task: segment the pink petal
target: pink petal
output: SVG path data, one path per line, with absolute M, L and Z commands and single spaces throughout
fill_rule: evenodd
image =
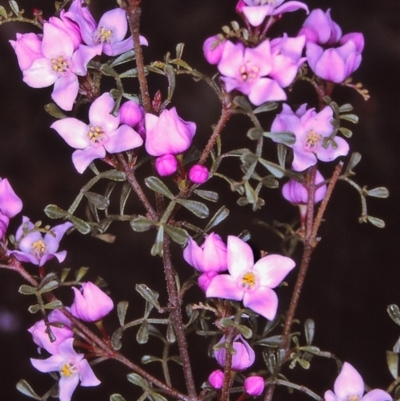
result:
M 74 102 L 78 94 L 79 85 L 78 79 L 76 75 L 72 73 L 67 73 L 66 75 L 59 77 L 59 79 L 55 81 L 53 91 L 51 96 L 57 105 L 63 109 L 68 111 L 72 110 Z
M 239 238 L 235 236 L 228 236 L 227 245 L 227 264 L 229 272 L 235 280 L 243 273 L 252 269 L 254 264 L 254 257 L 253 252 L 250 246 L 245 242 Z
M 61 366 L 64 361 L 64 359 L 61 355 L 57 354 L 55 354 L 48 358 L 43 360 L 41 359 L 36 359 L 30 358 L 31 362 L 34 367 L 41 372 L 45 373 L 50 372 L 59 371 L 60 366 Z
M 114 100 L 109 93 L 105 93 L 95 100 L 91 106 L 89 110 L 89 119 L 90 123 L 94 126 L 100 126 L 104 131 L 106 133 L 116 130 L 119 125 L 120 121 L 120 117 L 118 116 L 114 117 L 114 116 L 110 114 L 115 104 Z
M 113 43 L 122 41 L 125 37 L 127 33 L 128 27 L 126 15 L 126 12 L 120 8 L 116 8 L 103 14 L 98 24 L 98 29 L 103 28 L 106 30 L 112 30 L 112 41 Z
M 78 385 L 79 383 L 79 378 L 78 374 L 73 374 L 73 375 L 69 377 L 63 376 L 62 375 L 59 381 L 59 397 L 60 401 L 70 401 L 73 393 Z
M 71 64 L 71 70 L 76 74 L 82 76 L 86 75 L 87 71 L 87 65 L 96 55 L 100 55 L 102 51 L 102 44 L 95 46 L 88 46 L 80 45 L 78 49 L 74 53 L 72 57 Z
M 330 390 L 329 390 L 325 392 L 324 397 L 325 401 L 342 401 Z
M 250 94 L 249 99 L 251 103 L 257 106 L 267 101 L 279 101 L 286 100 L 287 98 L 286 94 L 278 83 L 274 80 L 267 78 L 260 78 L 253 86 Z
M 272 254 L 274 255 L 268 255 L 260 259 L 254 266 L 253 270 L 257 275 L 260 279 L 260 286 L 266 286 L 270 288 L 274 288 L 279 285 L 286 276 L 295 266 L 295 262 L 290 258 L 284 256 L 278 255 Z
M 59 225 L 56 226 L 51 229 L 52 233 L 49 233 L 45 234 L 44 239 L 45 244 L 46 242 L 46 249 L 49 253 L 53 253 L 57 251 L 61 240 L 65 233 L 69 228 L 73 226 L 73 224 L 69 222 L 66 222 L 66 223 Z
M 23 205 L 21 200 L 15 193 L 13 189 L 9 183 L 8 179 L 2 179 L 0 182 L 0 207 L 1 213 L 10 218 L 16 215 L 21 212 Z
M 295 1 L 290 1 L 288 2 L 287 2 L 281 6 L 276 8 L 275 9 L 272 14 L 273 15 L 277 15 L 282 14 L 286 12 L 292 12 L 300 9 L 304 9 L 307 13 L 308 15 L 309 11 L 307 5 L 301 2 Z
M 243 305 L 249 308 L 269 320 L 273 320 L 276 315 L 278 304 L 278 299 L 276 294 L 271 288 L 261 286 L 252 292 L 245 292 L 243 299 Z
M 345 156 L 348 154 L 349 150 L 349 146 L 348 144 L 343 138 L 339 137 L 335 137 L 334 140 L 337 145 L 337 148 L 332 148 L 334 147 L 330 144 L 328 148 L 325 149 L 322 145 L 317 153 L 317 155 L 318 159 L 322 161 L 327 162 L 334 160 L 338 157 L 341 156 Z
M 361 398 L 364 393 L 364 383 L 361 375 L 357 372 L 353 366 L 346 362 L 345 362 L 340 373 L 337 378 L 334 384 L 334 391 L 337 396 L 342 400 L 346 400 L 350 396 L 357 396 Z
M 229 41 L 226 41 L 222 55 L 221 60 L 218 65 L 218 69 L 222 75 L 235 78 L 239 75 L 240 68 L 243 64 L 244 52 L 244 46 L 240 43 L 236 44 L 236 45 Z
M 273 5 L 266 4 L 268 5 L 250 6 L 244 6 L 242 10 L 243 13 L 248 21 L 252 26 L 257 27 L 262 24 L 267 15 L 272 15 L 274 9 Z
M 206 297 L 211 298 L 211 297 L 235 300 L 239 301 L 243 299 L 243 291 L 237 284 L 236 280 L 231 276 L 227 274 L 221 274 L 213 278 L 206 291 Z
M 50 23 L 45 23 L 43 27 L 43 32 L 42 51 L 46 58 L 50 60 L 57 57 L 62 56 L 68 59 L 72 57 L 74 51 L 74 47 L 73 42 L 69 35 L 63 30 L 58 28 Z
M 360 401 L 391 401 L 392 399 L 392 397 L 386 392 L 380 389 L 374 389 L 365 394 Z
M 82 359 L 79 364 L 79 373 L 81 381 L 81 386 L 87 387 L 96 386 L 100 384 L 100 380 L 98 380 L 88 362 L 86 359 Z
M 29 68 L 23 71 L 23 81 L 31 87 L 36 88 L 42 88 L 47 87 L 53 84 L 59 78 L 58 74 L 54 72 L 51 68 L 50 61 L 45 58 L 39 58 L 34 60 Z
M 65 119 L 58 120 L 51 125 L 51 128 L 55 129 L 57 132 L 67 143 L 70 146 L 77 149 L 83 149 L 89 147 L 92 143 L 89 138 L 88 134 L 89 128 L 86 124 L 79 120 L 75 118 L 63 118 Z
M 74 165 L 76 169 L 79 173 L 83 173 L 93 160 L 100 158 L 105 158 L 106 152 L 103 146 L 93 146 L 82 150 L 76 150 L 72 155 L 72 160 Z
M 132 128 L 127 125 L 121 125 L 118 129 L 111 133 L 108 139 L 104 144 L 105 149 L 110 153 L 116 153 L 133 149 L 137 148 L 143 144 L 143 140 L 139 134 Z

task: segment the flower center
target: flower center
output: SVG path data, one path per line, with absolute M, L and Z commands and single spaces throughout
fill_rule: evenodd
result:
M 59 371 L 61 375 L 61 376 L 68 377 L 69 377 L 77 373 L 78 371 L 75 365 L 71 362 L 67 362 L 65 365 L 61 366 Z
M 32 248 L 33 252 L 37 257 L 41 257 L 45 252 L 46 250 L 46 246 L 45 242 L 41 239 L 32 244 Z
M 101 27 L 97 29 L 97 30 L 94 37 L 94 42 L 97 44 L 102 43 L 106 43 L 110 44 L 112 43 L 113 35 L 113 31 L 108 29 L 103 28 L 105 27 Z
M 318 151 L 320 144 L 321 144 L 322 136 L 314 131 L 315 130 L 312 130 L 307 134 L 304 145 L 305 150 L 307 150 L 311 152 L 315 152 Z
M 356 395 L 351 395 L 353 396 L 348 396 L 347 399 L 349 401 L 358 401 L 360 398 L 360 396 Z
M 68 61 L 64 57 L 60 55 L 60 56 L 51 59 L 51 69 L 60 75 L 64 75 L 69 69 Z
M 258 66 L 254 65 L 250 65 L 249 61 L 248 63 L 247 61 L 246 65 L 242 65 L 239 70 L 239 72 L 243 81 L 254 80 L 258 78 L 260 69 Z
M 248 272 L 244 274 L 241 279 L 240 286 L 245 290 L 253 290 L 257 283 L 257 279 L 256 275 L 252 272 Z
M 92 142 L 96 144 L 101 143 L 105 135 L 104 132 L 100 126 L 94 126 L 90 125 L 88 134 L 89 138 Z

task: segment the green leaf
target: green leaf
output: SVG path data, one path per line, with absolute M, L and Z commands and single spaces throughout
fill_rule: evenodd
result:
M 50 302 L 44 305 L 44 309 L 53 310 L 62 308 L 63 305 L 61 301 L 60 300 L 56 300 L 51 302 Z
M 132 61 L 135 59 L 135 54 L 133 50 L 130 50 L 126 52 L 117 57 L 110 65 L 113 67 Z
M 221 318 L 218 323 L 219 323 L 220 326 L 226 328 L 233 327 L 235 325 L 233 320 L 230 318 Z
M 142 355 L 141 362 L 143 364 L 147 364 L 156 362 L 160 362 L 163 361 L 159 358 L 154 356 L 148 355 L 144 355 L 143 357 Z
M 138 76 L 138 72 L 136 68 L 133 68 L 128 70 L 123 72 L 124 73 L 119 74 L 119 76 L 121 79 L 124 78 L 136 78 Z
M 247 137 L 253 140 L 257 140 L 261 138 L 263 135 L 263 130 L 260 128 L 254 127 L 250 129 L 249 129 L 247 133 Z
M 122 342 L 121 341 L 123 334 L 123 329 L 124 328 L 120 327 L 112 334 L 111 339 L 111 344 L 114 350 L 120 350 L 122 346 Z
M 339 112 L 342 113 L 347 113 L 353 110 L 353 108 L 351 104 L 347 103 L 339 107 Z
M 399 307 L 395 304 L 392 304 L 387 307 L 387 311 L 392 320 L 398 325 L 400 326 L 400 311 Z
M 21 285 L 18 290 L 18 292 L 24 295 L 32 295 L 36 294 L 37 291 L 35 287 L 30 286 L 26 285 Z
M 278 165 L 274 163 L 268 161 L 262 158 L 259 158 L 259 162 L 272 174 L 277 178 L 282 178 L 285 174 L 285 169 Z
M 0 6 L 0 16 L 4 18 L 4 19 L 8 19 L 8 15 L 6 9 L 2 6 Z
M 121 395 L 117 393 L 110 395 L 110 401 L 126 401 L 124 397 Z
M 301 349 L 299 350 L 310 353 L 317 355 L 321 354 L 319 353 L 321 352 L 319 347 L 313 346 L 303 346 L 298 348 Z
M 241 335 L 247 339 L 251 338 L 253 334 L 252 330 L 246 326 L 242 325 L 239 325 L 236 327 L 238 331 L 239 331 Z
M 353 134 L 351 130 L 344 127 L 340 127 L 339 130 L 346 138 L 351 138 Z
M 242 154 L 240 158 L 242 162 L 243 163 L 248 164 L 252 164 L 258 161 L 258 156 L 252 152 L 250 151 L 247 152 Z
M 114 181 L 121 182 L 126 181 L 126 177 L 124 173 L 122 171 L 114 170 L 109 170 L 100 174 L 101 177 L 104 178 Z
M 175 72 L 173 66 L 167 64 L 164 66 L 164 70 L 166 77 L 167 75 L 168 83 L 168 94 L 167 99 L 170 100 L 172 99 L 173 94 L 175 90 L 176 84 Z
M 134 384 L 143 388 L 143 389 L 147 389 L 148 387 L 148 385 L 146 381 L 139 375 L 135 373 L 131 373 L 127 375 L 127 377 L 128 381 Z
M 299 359 L 301 358 L 297 359 L 297 361 L 300 365 L 301 367 L 305 369 L 309 369 L 310 367 L 310 363 L 307 361 L 303 359 Z
M 281 131 L 279 132 L 265 132 L 263 133 L 264 137 L 270 138 L 271 139 L 275 142 L 284 144 L 288 146 L 292 146 L 296 141 L 296 137 L 295 136 L 292 132 L 286 131 Z
M 133 230 L 137 232 L 144 232 L 157 225 L 157 223 L 152 220 L 148 219 L 143 216 L 139 216 L 130 221 L 130 224 Z
M 57 288 L 59 287 L 59 283 L 55 280 L 51 280 L 51 281 L 47 283 L 42 287 L 38 291 L 40 294 L 52 291 Z
M 144 344 L 148 342 L 149 337 L 148 324 L 147 320 L 144 320 L 139 329 L 136 336 L 136 339 L 139 344 Z
M 81 281 L 84 276 L 86 275 L 89 270 L 89 267 L 81 266 L 78 271 L 75 272 L 75 281 Z
M 177 59 L 181 59 L 183 54 L 185 44 L 183 43 L 178 43 L 176 46 L 176 57 Z
M 278 144 L 277 146 L 277 150 L 278 156 L 279 164 L 284 170 L 285 166 L 287 151 L 287 147 L 282 144 Z
M 16 389 L 21 393 L 29 397 L 40 401 L 42 398 L 36 394 L 36 393 L 28 383 L 26 380 L 22 379 L 16 384 Z
M 83 194 L 89 201 L 94 207 L 100 210 L 104 210 L 108 207 L 110 202 L 108 198 L 102 195 L 96 193 L 90 192 L 83 192 Z
M 76 229 L 82 234 L 86 234 L 90 233 L 91 229 L 89 224 L 86 222 L 74 216 L 69 216 L 70 221 L 71 221 Z
M 386 357 L 389 370 L 392 375 L 394 379 L 397 379 L 399 377 L 398 370 L 399 357 L 398 354 L 388 350 L 386 352 Z
M 33 314 L 37 313 L 40 309 L 41 309 L 39 304 L 37 304 L 29 306 L 28 311 Z
M 306 320 L 304 323 L 304 328 L 306 340 L 307 345 L 311 345 L 314 337 L 315 329 L 315 322 L 311 319 L 306 319 Z
M 148 302 L 154 306 L 157 310 L 160 309 L 160 305 L 158 301 L 159 294 L 156 292 L 151 290 L 147 285 L 143 284 L 138 284 L 135 286 L 135 290 Z
M 267 347 L 277 348 L 282 346 L 283 338 L 283 336 L 281 335 L 276 335 L 266 338 L 265 338 L 255 342 L 254 344 L 255 344 Z
M 375 226 L 379 228 L 384 228 L 385 226 L 385 222 L 381 219 L 376 217 L 370 216 L 366 216 L 366 217 L 368 221 L 369 222 Z
M 349 162 L 346 168 L 346 171 L 352 171 L 361 160 L 362 157 L 360 153 L 356 152 L 353 152 L 351 155 Z
M 124 183 L 121 190 L 120 203 L 119 201 L 120 213 L 122 216 L 124 213 L 126 203 L 129 196 L 132 190 L 132 188 L 129 183 Z
M 207 218 L 209 214 L 209 210 L 207 206 L 201 202 L 189 200 L 180 199 L 176 199 L 176 202 L 180 204 L 187 209 L 200 218 Z
M 173 344 L 176 342 L 176 338 L 173 326 L 171 322 L 170 322 L 167 327 L 166 336 L 167 341 L 169 344 Z
M 367 190 L 367 195 L 373 197 L 382 198 L 386 198 L 389 196 L 389 192 L 387 188 L 383 187 L 379 187 L 369 190 Z
M 230 211 L 224 206 L 222 206 L 214 215 L 209 221 L 205 229 L 206 232 L 210 231 L 213 228 L 219 224 L 229 216 Z
M 153 391 L 149 391 L 149 399 L 150 397 L 152 401 L 168 401 L 165 397 Z
M 162 257 L 163 255 L 163 250 L 164 232 L 164 228 L 161 224 L 158 229 L 155 242 L 152 247 L 151 250 L 151 255 L 154 256 L 158 255 L 158 256 Z
M 233 104 L 237 107 L 247 112 L 252 112 L 252 107 L 248 100 L 245 97 L 241 96 L 236 96 L 233 100 Z
M 355 124 L 358 123 L 359 119 L 357 115 L 353 114 L 342 114 L 341 116 L 340 114 L 340 119 L 342 119 L 351 122 Z
M 45 207 L 44 211 L 48 218 L 49 217 L 51 219 L 55 219 L 64 218 L 70 214 L 66 211 L 60 208 L 56 205 L 50 204 Z
M 117 313 L 120 325 L 123 326 L 125 322 L 125 320 L 127 309 L 129 305 L 129 302 L 125 301 L 122 301 L 117 304 Z
M 71 270 L 71 268 L 63 268 L 61 272 L 60 281 L 63 282 L 66 280 Z
M 257 114 L 262 112 L 266 112 L 274 110 L 278 107 L 278 103 L 274 102 L 267 102 L 265 103 L 264 103 L 259 106 L 254 110 L 253 111 L 254 114 Z
M 211 191 L 195 189 L 194 192 L 195 194 L 204 199 L 213 202 L 218 202 L 219 196 L 217 192 Z
M 269 188 L 279 188 L 279 183 L 275 178 L 274 176 L 270 175 L 263 177 L 261 180 L 262 185 Z
M 20 12 L 19 7 L 16 1 L 13 0 L 9 0 L 9 4 L 11 9 L 18 18 L 20 16 Z
M 164 225 L 164 228 L 166 232 L 172 240 L 180 245 L 185 245 L 189 239 L 189 235 L 187 231 L 181 228 L 169 225 Z
M 152 176 L 145 179 L 145 185 L 149 188 L 155 192 L 159 193 L 168 198 L 172 200 L 175 197 L 172 193 L 162 181 L 158 178 L 154 176 Z
M 67 115 L 54 103 L 49 103 L 44 106 L 44 109 L 48 114 L 57 119 L 63 119 L 67 117 Z

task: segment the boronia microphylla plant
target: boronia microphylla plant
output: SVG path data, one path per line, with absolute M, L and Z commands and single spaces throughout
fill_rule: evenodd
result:
M 48 204 L 44 214 L 59 223 L 47 226 L 21 215 L 23 203 L 5 176 L 0 182 L 0 206 L 1 268 L 17 272 L 24 281 L 18 292 L 33 299 L 28 311 L 41 317 L 28 330 L 40 352 L 29 356 L 33 368 L 48 375 L 49 390 L 40 396 L 26 380 L 19 381 L 16 388 L 28 397 L 43 401 L 56 396 L 62 401 L 71 401 L 79 387 L 103 386 L 96 372 L 97 365 L 115 361 L 125 368 L 126 379 L 140 390 L 139 400 L 224 401 L 255 397 L 270 401 L 279 387 L 297 390 L 318 401 L 390 401 L 396 397 L 399 381 L 397 370 L 399 342 L 388 356 L 388 363 L 395 380 L 387 389 L 369 389 L 355 367 L 313 344 L 314 321 L 304 321 L 304 334 L 292 329 L 300 295 L 314 251 L 320 241 L 319 230 L 332 194 L 339 182 L 347 183 L 359 193 L 361 200 L 360 222 L 384 228 L 384 221 L 367 213 L 367 197 L 387 198 L 389 192 L 384 186 L 368 190 L 354 179 L 354 170 L 362 157 L 351 145 L 351 125 L 359 121 L 350 104 L 337 104 L 334 91 L 338 85 L 369 99 L 368 91 L 350 79 L 361 63 L 364 41 L 363 33 L 345 33 L 331 17 L 330 10 L 310 9 L 304 2 L 277 0 L 239 0 L 235 7 L 239 18 L 204 40 L 204 58 L 216 68 L 211 78 L 186 63 L 182 43 L 172 52 L 154 61 L 144 59 L 143 47 L 152 45 L 140 31 L 141 0 L 123 0 L 96 20 L 92 15 L 90 5 L 81 0 L 57 1 L 53 16 L 35 9 L 24 12 L 14 0 L 0 7 L 0 25 L 16 22 L 31 24 L 32 32 L 18 34 L 11 42 L 23 81 L 32 88 L 52 87 L 51 100 L 45 109 L 55 119 L 50 128 L 71 147 L 71 174 L 85 174 L 90 177 L 71 206 Z M 149 288 L 146 283 L 136 282 L 135 309 L 139 308 L 138 295 L 142 296 L 143 318 L 127 322 L 128 300 L 114 304 L 112 293 L 104 290 L 104 282 L 85 281 L 87 268 L 79 269 L 72 280 L 69 268 L 62 267 L 67 253 L 62 244 L 63 237 L 74 231 L 113 243 L 113 236 L 107 233 L 111 224 L 130 224 L 132 238 L 148 231 L 154 236 L 149 251 L 155 260 L 152 267 L 165 275 L 166 288 Z M 298 223 L 270 227 L 282 238 L 282 254 L 267 253 L 255 254 L 248 243 L 251 231 L 231 232 L 225 239 L 219 231 L 219 224 L 240 214 L 240 206 L 256 211 L 270 208 L 265 198 L 275 196 L 298 207 Z M 196 148 L 198 133 L 196 121 L 185 121 L 174 102 L 174 92 L 183 74 L 206 84 L 221 104 L 221 115 L 209 131 L 205 148 Z M 333 387 L 320 395 L 296 380 L 296 364 L 307 370 L 314 357 L 332 358 L 339 368 Z M 296 36 L 271 36 L 271 27 L 284 24 L 288 12 L 299 12 L 304 18 Z M 199 335 L 207 340 L 211 367 L 194 376 Z M 295 105 L 290 102 L 289 92 L 298 90 L 300 80 L 310 84 L 316 97 Z M 288 276 L 296 277 L 289 305 L 280 302 L 281 287 Z M 227 132 L 227 122 L 236 119 L 246 119 L 252 126 L 247 132 Z M 161 355 L 141 354 L 141 344 L 163 341 Z M 156 74 L 165 77 L 165 84 L 153 92 L 147 86 Z M 238 198 L 235 211 L 224 206 L 224 194 Z M 116 390 L 104 399 L 122 401 L 133 398 Z M 137 343 L 134 359 L 126 357 L 123 345 Z M 400 308 L 391 304 L 388 314 L 400 325 Z M 243 145 L 236 149 L 229 148 L 229 135 L 237 135 Z M 102 319 L 112 313 L 118 317 L 119 327 L 114 328 Z M 220 167 L 228 164 L 242 173 L 228 176 Z M 12 217 L 23 221 L 15 233 L 8 229 Z M 150 361 L 161 366 L 158 376 L 146 368 Z M 66 286 L 75 299 L 72 304 L 62 299 Z M 174 267 L 173 260 L 185 260 L 185 272 Z M 61 267 L 50 271 L 47 261 L 56 260 Z M 161 304 L 158 294 L 167 293 L 168 303 Z M 192 291 L 197 301 L 188 303 L 186 294 Z M 80 204 L 87 204 L 87 215 L 80 215 Z M 216 181 L 220 192 L 208 189 Z M 215 213 L 209 213 L 212 202 L 217 205 Z M 140 89 L 133 92 L 131 82 Z M 186 280 L 188 268 L 193 274 Z M 107 182 L 106 190 L 98 183 Z M 131 203 L 137 208 L 129 213 Z

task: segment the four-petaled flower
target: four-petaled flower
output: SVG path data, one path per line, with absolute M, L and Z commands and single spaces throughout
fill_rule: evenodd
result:
M 42 267 L 46 262 L 54 257 L 56 257 L 60 263 L 63 262 L 67 254 L 66 250 L 57 252 L 61 240 L 65 233 L 73 224 L 69 222 L 52 227 L 43 237 L 39 231 L 35 230 L 35 226 L 28 218 L 24 216 L 23 221 L 16 233 L 15 238 L 18 244 L 19 250 L 7 251 L 8 255 L 12 254 L 19 260 L 23 262 L 28 262 Z
M 87 387 L 96 386 L 100 384 L 88 362 L 84 357 L 84 354 L 78 354 L 73 348 L 73 338 L 70 338 L 61 343 L 58 348 L 58 353 L 53 355 L 47 359 L 43 360 L 30 358 L 32 365 L 38 370 L 45 373 L 50 372 L 57 372 L 60 374 L 59 387 L 59 397 L 60 401 L 70 401 L 73 393 L 80 381 L 81 386 Z
M 242 301 L 244 306 L 249 308 L 270 320 L 274 319 L 277 311 L 278 303 L 278 299 L 276 294 L 273 290 L 295 266 L 295 262 L 290 258 L 279 255 L 268 255 L 263 257 L 254 264 L 254 258 L 253 253 L 249 245 L 237 237 L 229 235 L 227 243 L 227 263 L 229 274 L 222 274 L 214 277 L 206 290 L 206 296 Z
M 127 125 L 120 125 L 120 117 L 110 114 L 115 102 L 109 93 L 104 93 L 101 97 L 97 98 L 90 107 L 89 112 L 89 118 L 90 124 L 88 125 L 75 118 L 66 118 L 56 121 L 51 125 L 70 146 L 77 149 L 72 156 L 73 163 L 78 172 L 82 173 L 94 159 L 106 157 L 106 151 L 110 153 L 116 153 L 136 148 L 143 144 L 143 140 L 139 134 Z
M 365 390 L 363 380 L 361 376 L 351 364 L 345 362 L 340 373 L 334 383 L 334 393 L 330 390 L 326 391 L 324 397 L 326 401 L 391 401 L 392 397 L 386 392 L 380 389 L 375 389 L 371 390 L 363 396 Z

